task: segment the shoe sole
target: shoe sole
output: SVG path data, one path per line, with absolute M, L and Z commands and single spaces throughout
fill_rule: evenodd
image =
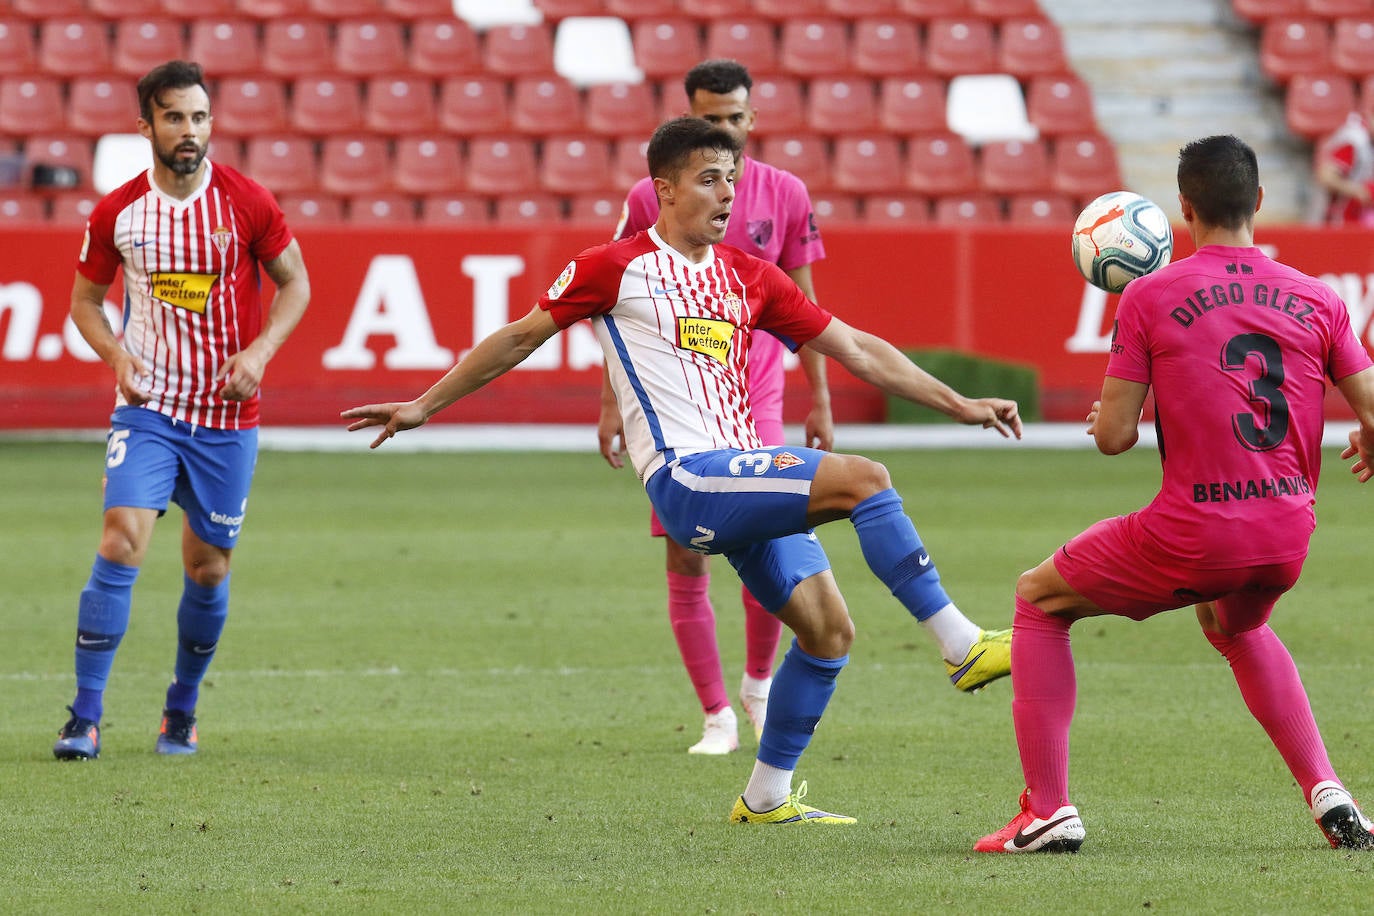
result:
M 1364 828 L 1360 820 L 1358 810 L 1351 804 L 1337 806 L 1326 812 L 1318 822 L 1333 848 L 1348 849 L 1374 849 L 1374 835 Z
M 54 757 L 59 760 L 88 760 L 98 758 L 100 752 L 90 753 L 68 749 L 53 749 Z

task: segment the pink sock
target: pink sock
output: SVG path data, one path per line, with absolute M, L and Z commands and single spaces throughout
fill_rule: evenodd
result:
M 1312 713 L 1309 701 L 1290 653 L 1267 624 L 1229 637 L 1206 633 L 1208 640 L 1228 660 L 1247 707 L 1262 726 L 1281 755 L 1308 800 L 1312 789 L 1320 780 L 1337 780 Z
M 1069 636 L 1070 622 L 1047 614 L 1034 605 L 1016 596 L 1011 655 L 1013 693 L 1012 712 L 1026 786 L 1030 789 L 1031 810 L 1037 817 L 1048 817 L 1062 805 L 1069 804 L 1067 788 L 1069 731 L 1076 701 L 1076 680 Z
M 742 587 L 741 594 L 745 611 L 746 653 L 745 673 L 759 681 L 771 677 L 782 630 L 781 621 L 762 606 L 747 589 Z
M 682 659 L 704 711 L 708 714 L 717 712 L 729 704 L 724 682 L 716 637 L 715 616 L 709 598 L 709 576 L 689 576 L 667 571 L 669 617 Z

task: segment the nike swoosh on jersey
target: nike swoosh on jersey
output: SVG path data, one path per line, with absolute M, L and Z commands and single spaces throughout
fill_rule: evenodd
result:
M 1016 848 L 1025 848 L 1047 832 L 1068 821 L 1076 819 L 1077 815 L 1067 815 L 1047 823 L 1029 833 L 1019 830 L 1011 841 Z

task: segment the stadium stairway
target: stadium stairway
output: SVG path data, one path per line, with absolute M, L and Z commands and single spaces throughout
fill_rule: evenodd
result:
M 1286 129 L 1282 91 L 1260 71 L 1257 30 L 1235 16 L 1230 0 L 1151 0 L 1139 4 L 1105 3 L 1100 0 L 1040 0 L 1042 7 L 1060 24 L 1073 67 L 1092 84 L 1099 127 L 1115 141 L 1126 185 L 1176 213 L 1176 153 L 1183 142 L 1213 133 L 1236 133 L 1256 148 L 1266 195 L 1259 221 L 1273 224 L 1305 222 L 1315 191 L 1311 179 L 1311 147 Z

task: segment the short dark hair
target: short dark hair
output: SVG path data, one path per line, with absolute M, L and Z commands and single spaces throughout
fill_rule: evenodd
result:
M 208 93 L 201 66 L 197 63 L 181 60 L 173 60 L 156 67 L 140 79 L 137 86 L 140 116 L 150 124 L 153 119 L 153 103 L 161 105 L 160 99 L 163 92 L 170 89 L 182 89 L 197 86 Z
M 1233 135 L 1216 135 L 1193 141 L 1180 150 L 1177 177 L 1179 192 L 1192 206 L 1199 219 L 1205 223 L 1227 229 L 1237 229 L 1247 224 L 1254 216 L 1258 200 L 1259 182 L 1256 154 L 1248 144 Z
M 688 72 L 684 79 L 684 88 L 689 102 L 694 96 L 696 91 L 700 89 L 715 94 L 723 95 L 728 94 L 742 87 L 747 91 L 752 90 L 753 81 L 747 69 L 737 61 L 729 59 L 713 59 L 699 63 Z
M 652 177 L 675 180 L 693 153 L 702 150 L 713 149 L 730 155 L 732 160 L 738 158 L 741 148 L 732 135 L 702 119 L 691 117 L 680 117 L 665 122 L 656 129 L 648 145 L 647 154 L 649 172 Z

